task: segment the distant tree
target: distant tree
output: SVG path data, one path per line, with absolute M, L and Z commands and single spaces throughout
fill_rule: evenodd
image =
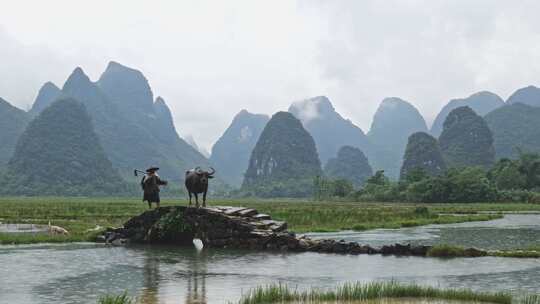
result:
M 479 116 L 470 108 L 466 106 L 454 109 L 449 114 L 444 123 L 443 130 L 439 139 L 440 148 L 447 166 L 452 167 L 480 166 L 484 168 L 489 168 L 494 162 L 495 156 L 492 133 L 483 118 Z
M 486 175 L 486 173 L 482 167 L 468 167 L 466 168 L 454 168 L 448 171 L 446 176 L 451 191 L 447 202 L 455 203 L 460 202 L 466 203 L 473 202 L 488 202 L 496 199 L 496 189 L 490 182 Z
M 540 187 L 540 155 L 538 154 L 525 153 L 520 155 L 519 162 L 519 166 L 518 170 L 525 178 L 525 184 L 527 189 L 532 189 Z
M 446 169 L 446 165 L 443 159 L 437 140 L 429 134 L 422 132 L 418 132 L 411 135 L 409 138 L 402 165 L 400 179 L 405 178 L 409 173 L 415 169 L 421 169 L 429 175 L 434 176 L 442 174 Z
M 498 189 L 503 190 L 509 190 L 522 189 L 526 188 L 526 176 L 520 172 L 520 166 L 519 161 L 516 161 L 504 158 L 498 161 L 488 173 L 488 178 L 496 185 Z
M 386 185 L 390 183 L 390 180 L 385 176 L 384 171 L 385 170 L 378 170 L 374 175 L 367 179 L 366 184 L 373 185 L 378 185 L 382 186 Z
M 352 194 L 354 190 L 352 183 L 348 180 L 342 179 L 331 179 L 323 177 L 318 176 L 314 178 L 314 200 L 324 200 L 331 199 L 335 197 L 343 198 L 348 196 Z
M 340 149 L 336 158 L 329 159 L 324 169 L 326 176 L 335 179 L 342 179 L 350 181 L 356 187 L 361 187 L 369 177 L 371 177 L 373 173 L 372 169 L 368 162 L 368 160 L 362 151 L 357 148 L 349 146 L 342 146 Z
M 406 185 L 410 184 L 426 179 L 430 177 L 423 168 L 417 167 L 413 169 L 408 171 L 406 175 L 404 175 L 400 181 L 402 184 Z
M 451 187 L 447 181 L 444 177 L 433 177 L 429 178 L 425 178 L 415 182 L 409 184 L 406 190 L 405 195 L 407 201 L 415 202 L 434 203 L 442 203 L 449 202 L 448 200 L 450 196 L 451 189 L 449 188 Z
M 488 202 L 497 199 L 497 191 L 486 176 L 485 171 L 479 167 L 467 167 L 465 168 L 452 168 L 447 171 L 445 175 L 424 179 L 409 185 L 406 192 L 406 196 L 407 200 L 415 202 L 436 203 L 459 203 Z
M 351 193 L 354 189 L 353 185 L 349 180 L 343 179 L 335 179 L 333 183 L 334 188 L 333 190 L 333 194 L 338 197 L 345 197 Z

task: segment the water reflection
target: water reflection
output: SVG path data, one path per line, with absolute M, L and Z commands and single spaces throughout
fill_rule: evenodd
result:
M 139 298 L 139 302 L 146 304 L 158 304 L 159 302 L 158 292 L 159 280 L 160 282 L 159 269 L 160 265 L 159 258 L 152 254 L 152 252 L 147 252 L 144 261 L 143 275 L 144 285 L 143 289 Z
M 206 281 L 208 273 L 207 264 L 209 261 L 209 255 L 208 251 L 199 251 L 191 248 L 157 247 L 145 247 L 133 248 L 131 249 L 140 252 L 144 255 L 144 265 L 142 269 L 143 279 L 143 285 L 138 297 L 139 302 L 145 304 L 152 304 L 163 303 L 174 300 L 172 303 L 197 304 L 207 304 L 207 286 Z M 165 299 L 160 298 L 161 294 L 178 295 L 173 297 L 170 296 Z M 179 280 L 171 280 L 171 277 L 176 278 L 182 278 Z M 159 274 L 163 271 L 164 275 Z
M 196 251 L 195 257 L 189 261 L 189 273 L 187 279 L 187 289 L 185 301 L 185 304 L 207 304 L 206 287 L 207 261 L 207 255 L 206 251 Z

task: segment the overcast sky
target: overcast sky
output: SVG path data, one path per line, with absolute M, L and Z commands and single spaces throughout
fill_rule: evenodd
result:
M 141 70 L 149 80 L 155 96 L 162 96 L 170 106 L 180 135 L 192 135 L 201 146 L 209 149 L 239 110 L 271 114 L 279 110 L 286 110 L 292 101 L 319 95 L 327 95 L 341 114 L 354 122 L 367 132 L 374 112 L 383 97 L 398 96 L 414 104 L 430 124 L 440 109 L 449 99 L 464 97 L 481 90 L 493 91 L 505 99 L 517 88 L 540 83 L 540 1 L 451 0 L 399 1 L 295 1 L 144 1 L 128 0 L 100 1 L 53 0 L 49 1 L 0 0 L 0 96 L 17 106 L 28 109 L 43 83 L 50 80 L 61 86 L 75 66 L 81 66 L 93 80 L 97 79 L 111 59 Z

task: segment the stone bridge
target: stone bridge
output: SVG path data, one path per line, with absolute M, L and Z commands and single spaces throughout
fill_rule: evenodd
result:
M 280 221 L 272 220 L 269 215 L 260 213 L 254 209 L 238 207 L 220 207 L 200 208 L 180 206 L 168 206 L 147 211 L 130 219 L 120 228 L 109 229 L 97 239 L 105 242 L 114 244 L 135 243 L 160 244 L 169 244 L 193 246 L 193 239 L 197 238 L 201 240 L 205 247 L 302 252 L 318 252 L 344 254 L 378 254 L 426 256 L 430 246 L 414 246 L 397 244 L 375 248 L 357 243 L 327 239 L 323 240 L 315 240 L 304 236 L 298 237 L 292 232 L 287 231 L 287 223 Z M 475 255 L 482 256 L 488 253 L 481 251 L 474 251 Z

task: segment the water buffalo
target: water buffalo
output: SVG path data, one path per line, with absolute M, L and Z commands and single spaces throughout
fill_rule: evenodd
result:
M 206 207 L 206 198 L 208 187 L 208 179 L 213 178 L 213 174 L 216 173 L 214 169 L 210 167 L 211 172 L 203 171 L 198 167 L 197 168 L 186 171 L 185 178 L 185 185 L 189 195 L 189 204 L 191 207 L 192 201 L 192 193 L 195 197 L 196 201 L 196 206 L 199 207 L 198 196 L 199 193 L 203 193 L 203 207 Z

